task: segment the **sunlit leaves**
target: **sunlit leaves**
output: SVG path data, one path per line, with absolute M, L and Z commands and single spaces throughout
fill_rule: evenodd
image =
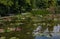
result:
M 25 2 L 30 4 L 30 0 L 25 0 L 27 1 Z
M 1 3 L 8 6 L 12 6 L 13 4 L 12 0 L 0 0 L 0 4 Z
M 11 2 L 10 0 L 7 4 L 8 6 L 12 6 L 13 4 L 12 0 Z

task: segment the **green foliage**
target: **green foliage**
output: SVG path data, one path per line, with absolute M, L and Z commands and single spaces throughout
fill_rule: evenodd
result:
M 43 14 L 49 14 L 49 11 L 42 9 L 38 10 L 40 9 L 31 11 L 31 13 L 36 15 Z
M 17 15 L 17 16 L 9 17 L 5 19 L 1 19 L 2 21 L 0 21 L 0 23 L 2 23 L 2 25 L 0 26 L 5 27 L 3 29 L 5 29 L 5 35 L 4 36 L 7 36 L 7 34 L 11 34 L 8 36 L 9 37 L 9 36 L 15 36 L 18 37 L 19 39 L 27 39 L 28 38 L 28 39 L 33 39 L 33 34 L 32 33 L 34 29 L 33 22 L 32 20 L 31 17 L 27 17 L 28 15 L 25 16 L 24 15 Z M 11 27 L 17 28 L 18 27 L 21 28 L 21 31 L 19 31 L 17 32 L 17 31 L 14 31 L 12 32 L 7 29 L 9 27 L 10 29 Z M 18 17 L 18 16 L 20 16 Z M 6 33 L 8 33 L 6 34 Z M 14 33 L 14 35 L 13 34 Z M 20 36 L 21 35 L 21 36 Z M 29 37 L 29 38 L 28 37 Z
M 31 4 L 30 1 L 32 0 L 26 0 L 26 3 L 29 3 L 29 6 Z
M 47 5 L 47 1 L 45 0 L 36 0 L 36 6 L 39 8 L 47 8 L 48 6 Z
M 12 6 L 13 4 L 12 0 L 0 0 L 0 3 L 5 5 L 8 6 Z
M 22 12 L 26 12 L 26 11 L 30 12 L 33 8 L 38 8 L 41 9 L 42 8 L 42 9 L 45 9 L 51 5 L 55 7 L 56 4 L 56 0 L 51 0 L 51 3 L 48 3 L 49 0 L 0 0 L 0 4 L 2 4 L 0 7 L 2 6 L 2 7 L 5 7 L 6 8 L 6 10 L 3 8 L 3 10 L 0 8 L 0 13 L 2 13 L 3 14 L 5 12 L 6 15 L 7 13 L 10 14 L 10 13 L 16 14 L 16 13 L 22 13 Z M 2 6 L 3 4 L 4 6 Z M 3 12 L 3 11 L 5 11 Z
M 28 38 L 28 39 L 34 39 L 34 37 L 32 33 L 34 29 L 36 29 L 36 27 L 38 27 L 38 25 L 42 27 L 42 31 L 44 31 L 46 28 L 49 28 L 49 31 L 52 31 L 53 30 L 53 28 L 56 25 L 56 21 L 54 19 L 52 19 L 52 17 L 49 17 L 52 16 L 52 14 L 33 14 L 33 13 L 25 13 L 20 15 L 15 15 L 16 16 L 6 17 L 6 18 L 5 17 L 0 19 L 0 24 L 1 25 L 0 28 L 2 28 L 5 29 L 5 32 L 3 33 L 4 34 L 4 36 L 7 36 L 8 38 L 7 39 L 9 39 L 9 36 L 12 37 L 12 36 L 15 36 L 18 37 L 19 39 L 27 39 Z M 22 29 L 18 31 L 15 30 L 15 31 L 10 31 L 7 29 L 9 27 L 9 28 L 16 28 L 18 27 Z M 9 36 L 7 36 L 7 33 Z M 13 34 L 13 33 L 15 33 Z M 5 18 L 5 19 L 4 19 Z M 29 37 L 29 38 L 28 37 Z

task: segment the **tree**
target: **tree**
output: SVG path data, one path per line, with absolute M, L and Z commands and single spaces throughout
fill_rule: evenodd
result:
M 4 9 L 0 9 L 1 11 L 1 15 L 4 16 L 8 14 L 9 12 L 10 7 L 14 4 L 13 3 L 11 0 L 0 0 L 0 5 L 3 7 L 0 7 Z M 5 9 L 6 9 L 6 10 L 5 11 Z M 4 11 L 3 12 L 3 10 L 4 10 Z
M 47 8 L 47 1 L 43 0 L 36 0 L 36 4 L 37 8 Z

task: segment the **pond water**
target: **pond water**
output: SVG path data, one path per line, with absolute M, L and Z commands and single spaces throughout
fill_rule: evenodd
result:
M 36 30 L 35 29 L 33 33 L 34 33 L 35 36 L 35 39 L 60 39 L 60 25 L 58 25 L 53 27 L 53 31 L 52 32 L 50 32 L 50 34 L 46 32 L 49 32 L 48 30 L 48 28 L 43 33 L 40 33 L 41 26 L 38 26 Z M 51 34 L 51 35 L 50 35 Z
M 60 39 L 60 36 L 54 36 L 50 37 L 44 36 L 36 36 L 35 39 Z

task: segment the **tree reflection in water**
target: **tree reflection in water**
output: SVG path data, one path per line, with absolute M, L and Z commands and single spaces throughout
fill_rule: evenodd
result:
M 47 27 L 46 30 L 45 28 L 43 32 L 41 32 L 42 28 L 43 27 L 39 26 L 35 29 L 37 30 L 34 30 L 33 34 L 36 35 L 44 35 L 48 36 L 48 35 L 52 37 L 53 36 L 60 35 L 60 25 L 59 25 L 52 27 Z M 50 30 L 49 31 L 49 29 L 50 29 Z

